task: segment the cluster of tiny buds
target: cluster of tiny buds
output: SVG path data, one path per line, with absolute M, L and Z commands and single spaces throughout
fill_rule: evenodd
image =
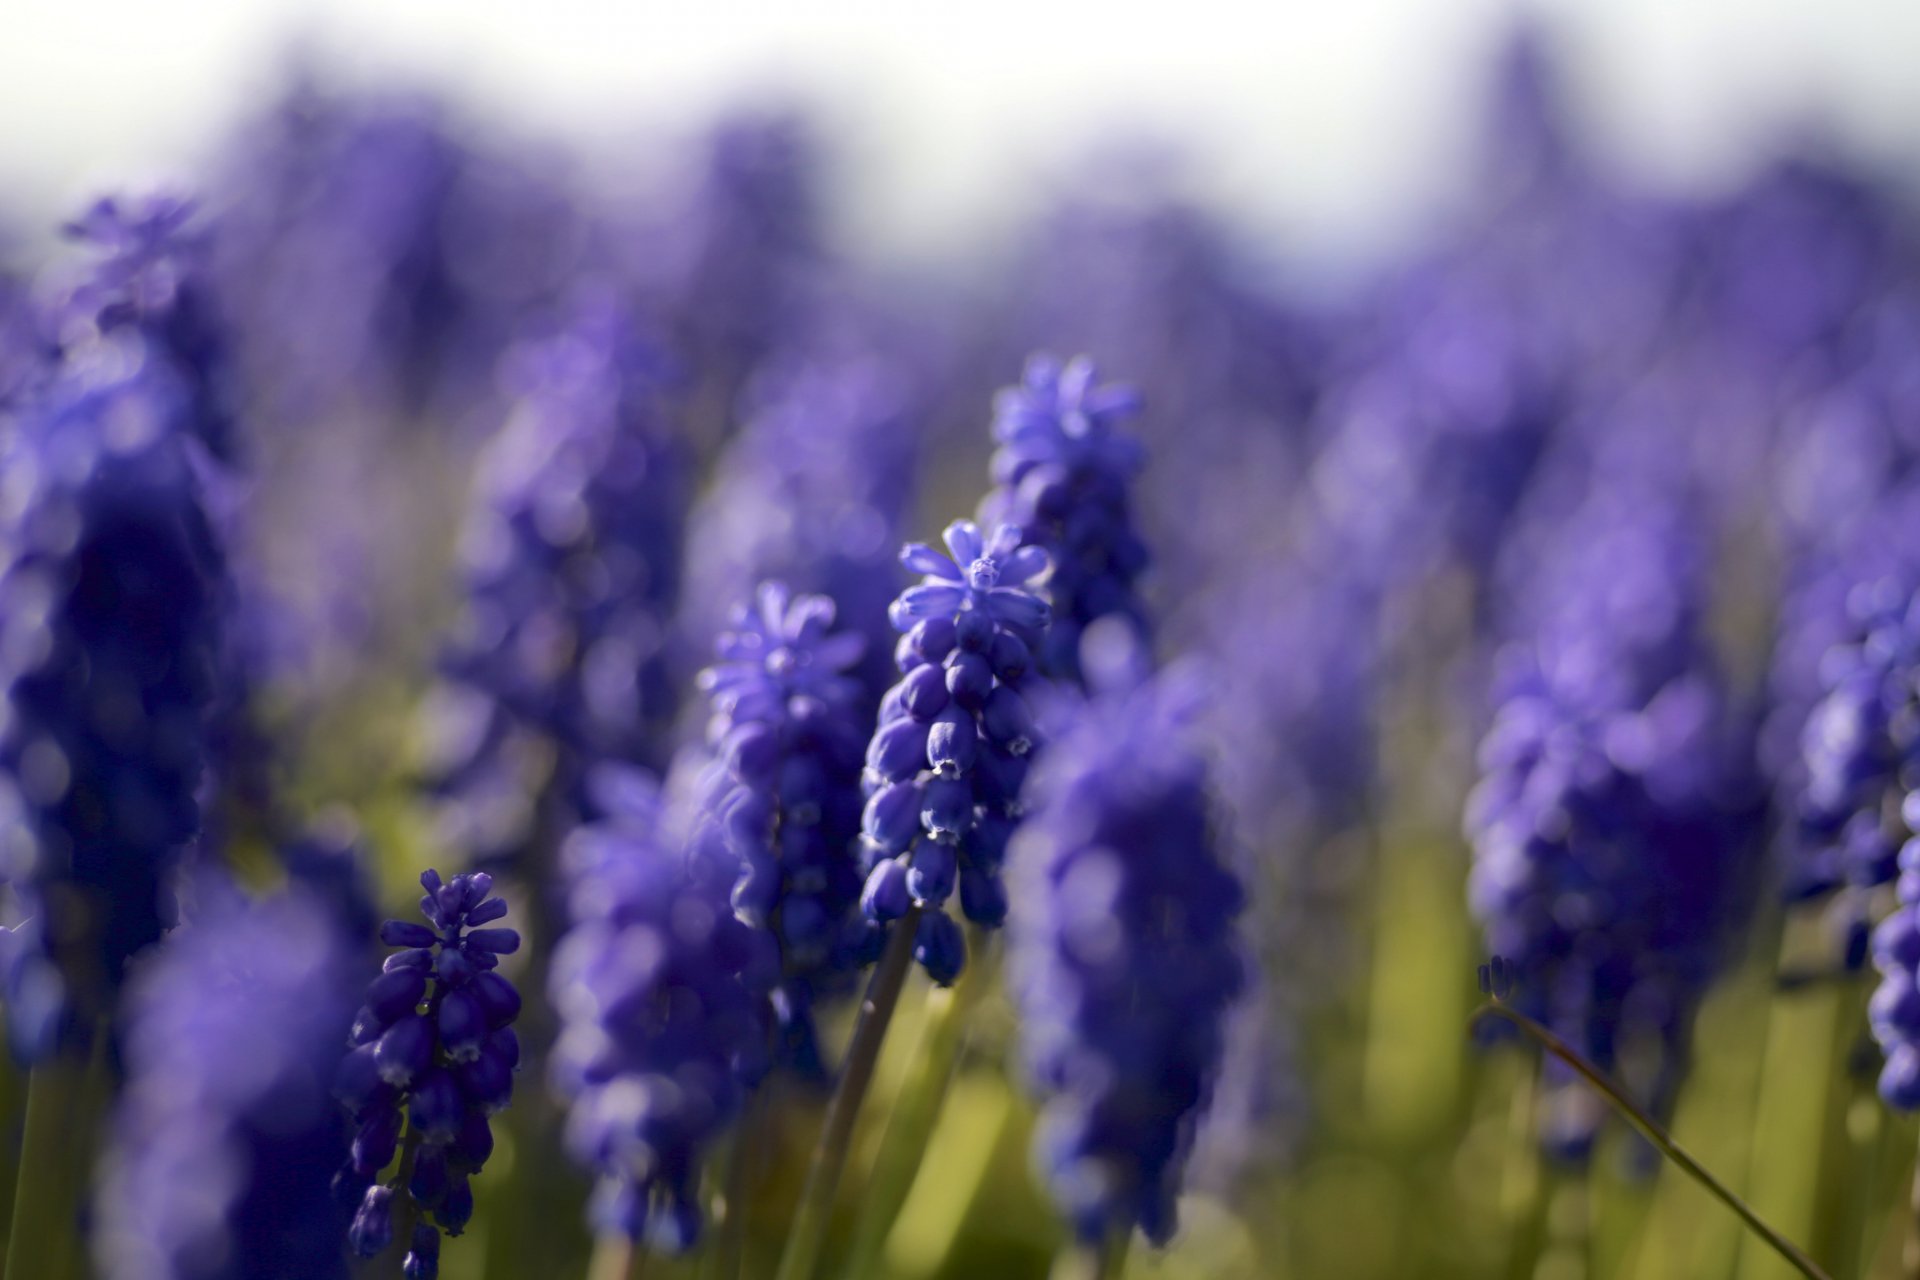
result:
M 507 904 L 491 894 L 492 877 L 483 872 L 455 876 L 444 884 L 436 871 L 423 873 L 421 911 L 428 924 L 390 919 L 379 930 L 382 942 L 398 948 L 368 988 L 334 1090 L 356 1122 L 349 1166 L 341 1173 L 342 1188 L 361 1197 L 348 1239 L 357 1257 L 373 1258 L 393 1243 L 395 1198 L 402 1185 L 417 1211 L 430 1212 L 437 1227 L 422 1220 L 413 1230 L 403 1271 L 408 1280 L 429 1280 L 437 1274 L 440 1230 L 458 1236 L 474 1212 L 469 1177 L 480 1170 L 494 1147 L 488 1117 L 508 1104 L 521 1050 L 511 1026 L 522 1004 L 515 986 L 496 971 L 500 956 L 516 952 L 522 940 L 513 928 L 482 928 L 506 915 Z M 402 1160 L 391 1185 L 375 1181 L 399 1153 Z
M 868 798 L 861 829 L 869 872 L 861 903 L 868 917 L 884 924 L 927 906 L 916 927 L 916 957 L 936 981 L 951 982 L 965 962 L 964 944 L 957 924 L 939 909 L 958 887 L 963 914 L 984 929 L 1003 924 L 1008 906 L 1000 872 L 1037 734 L 1025 693 L 1034 651 L 1049 622 L 1049 606 L 1027 584 L 1048 570 L 1049 558 L 1041 547 L 1023 546 L 1020 528 L 1002 524 L 986 539 L 972 522 L 957 521 L 944 534 L 950 556 L 923 544 L 908 545 L 901 562 L 924 575 L 922 583 L 906 589 L 889 610 L 894 625 L 905 633 L 895 655 L 904 677 L 883 698 L 863 778 Z

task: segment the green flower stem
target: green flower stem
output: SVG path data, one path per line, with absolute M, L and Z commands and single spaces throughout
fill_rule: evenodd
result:
M 420 1134 L 409 1121 L 393 1183 L 393 1241 L 380 1261 L 377 1273 L 385 1280 L 402 1280 L 405 1257 L 411 1248 L 413 1230 L 418 1218 L 418 1210 L 408 1189 L 417 1152 L 421 1141 Z
M 95 1028 L 88 1058 L 62 1053 L 29 1072 L 25 1121 L 3 1274 L 19 1280 L 66 1280 L 85 1273 L 79 1228 L 79 1208 L 87 1189 L 98 1126 L 94 1113 L 106 1103 L 107 1037 L 104 1028 Z
M 1748 1228 L 1808 1280 L 1832 1280 L 1807 1254 L 1764 1221 L 1751 1207 L 1670 1137 L 1654 1119 L 1630 1100 L 1623 1091 L 1550 1029 L 1496 1000 L 1475 1011 L 1469 1025 L 1495 1016 L 1510 1022 L 1570 1067 L 1609 1102 L 1647 1141 L 1735 1213 Z
M 70 1274 L 75 1253 L 76 1207 L 69 1196 L 75 1180 L 64 1164 L 76 1154 L 67 1144 L 80 1089 L 80 1068 L 65 1059 L 55 1058 L 33 1069 L 29 1075 L 26 1112 L 5 1272 L 21 1280 L 31 1277 L 61 1278 Z
M 766 1119 L 771 1109 L 768 1096 L 776 1084 L 772 1078 L 762 1082 L 748 1099 L 745 1113 L 737 1127 L 729 1156 L 723 1195 L 723 1215 L 716 1238 L 710 1274 L 717 1280 L 740 1280 L 744 1255 L 746 1214 L 751 1178 L 751 1164 L 765 1136 Z
M 968 929 L 969 964 L 954 988 L 930 992 L 927 1022 L 913 1058 L 915 1071 L 898 1096 L 881 1139 L 867 1193 L 862 1198 L 847 1275 L 852 1280 L 862 1280 L 875 1274 L 887 1239 L 914 1184 L 966 1040 L 970 1014 L 991 984 L 997 954 L 990 946 L 992 935 L 973 926 Z
M 873 974 L 861 1006 L 840 1081 L 829 1104 L 819 1141 L 815 1147 L 776 1280 L 810 1280 L 818 1263 L 839 1182 L 849 1154 L 855 1122 L 874 1073 L 884 1038 L 908 973 L 920 908 L 916 906 L 895 924 L 885 952 Z

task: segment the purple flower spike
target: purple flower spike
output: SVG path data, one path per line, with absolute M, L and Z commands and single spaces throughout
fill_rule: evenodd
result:
M 442 662 L 445 681 L 430 704 L 433 784 L 450 799 L 441 811 L 446 837 L 474 866 L 509 867 L 542 886 L 551 880 L 542 832 L 587 815 L 586 772 L 600 759 L 663 765 L 678 694 L 667 653 L 667 626 L 678 601 L 687 482 L 682 447 L 660 418 L 656 361 L 611 299 L 579 304 L 560 332 L 515 349 L 502 374 L 514 393 L 514 412 L 484 453 L 462 544 L 466 612 Z M 551 818 L 536 823 L 535 811 L 545 805 Z
M 662 1244 L 656 1225 L 677 1222 L 672 1248 L 691 1246 L 703 1217 L 698 1196 L 704 1152 L 738 1113 L 747 1091 L 768 1070 L 773 1032 L 771 995 L 782 969 L 771 935 L 738 919 L 727 900 L 736 861 L 726 863 L 727 875 L 712 875 L 704 853 L 686 847 L 678 814 L 662 806 L 643 776 L 607 774 L 595 779 L 605 819 L 574 831 L 562 854 L 569 879 L 571 927 L 555 951 L 549 990 L 562 1027 L 552 1058 L 553 1083 L 571 1108 L 564 1139 L 574 1158 L 600 1178 L 591 1213 L 596 1228 Z M 666 1023 L 636 1011 L 674 1009 Z
M 1133 522 L 1131 488 L 1145 458 L 1141 443 L 1118 428 L 1140 410 L 1140 395 L 1122 384 L 1099 385 L 1096 365 L 1084 356 L 1063 365 L 1048 355 L 1030 357 L 1020 385 L 1001 391 L 995 405 L 993 475 L 998 487 L 983 505 L 983 516 L 1021 526 L 1027 555 L 1045 554 L 1053 566 L 1048 586 L 1055 618 L 1040 660 L 1047 675 L 1078 682 L 1080 635 L 1097 618 L 1119 613 L 1144 635 L 1148 619 L 1134 587 L 1150 558 Z
M 355 1024 L 357 1035 L 378 1033 L 370 1048 L 356 1048 L 336 1075 L 335 1094 L 357 1122 L 355 1172 L 376 1180 L 393 1155 L 403 1108 L 409 1128 L 406 1140 L 415 1155 L 409 1184 L 374 1182 L 365 1204 L 379 1202 L 388 1219 L 384 1237 L 376 1214 L 363 1231 L 356 1219 L 354 1242 L 362 1257 L 372 1257 L 391 1245 L 390 1199 L 406 1193 L 422 1213 L 430 1209 L 448 1234 L 458 1234 L 473 1210 L 467 1177 L 480 1171 L 493 1147 L 487 1116 L 508 1104 L 519 1047 L 507 1025 L 519 1014 L 520 994 L 497 970 L 499 956 L 517 951 L 520 937 L 513 929 L 472 927 L 499 920 L 506 911 L 487 873 L 461 874 L 444 881 L 435 870 L 422 873 L 422 911 L 434 928 L 392 919 L 380 926 L 380 938 L 421 960 L 375 978 Z M 423 1221 L 410 1240 L 404 1266 L 406 1275 L 436 1275 L 439 1255 L 437 1232 Z M 369 1064 L 380 1083 L 368 1079 Z
M 870 927 L 855 909 L 861 888 L 856 843 L 861 831 L 861 686 L 849 675 L 867 647 L 864 637 L 835 629 L 836 606 L 823 596 L 792 595 L 783 584 L 765 583 L 717 641 L 717 662 L 700 674 L 713 712 L 707 738 L 715 754 L 700 783 L 702 812 L 695 842 L 727 851 L 742 867 L 731 898 L 736 912 L 779 940 L 783 973 L 778 999 L 782 1064 L 814 1077 L 823 1075 L 811 1013 L 817 998 L 846 991 L 867 950 Z M 924 739 L 900 743 L 901 764 L 881 761 L 879 767 L 910 775 L 924 761 Z M 897 811 L 875 813 L 882 835 L 903 824 Z
M 248 903 L 223 885 L 219 901 L 201 903 L 193 921 L 152 954 L 129 983 L 121 1044 L 125 1075 L 99 1172 L 91 1238 L 97 1275 L 206 1280 L 272 1276 L 293 1280 L 345 1280 L 349 1219 L 355 1247 L 375 1249 L 393 1228 L 386 1187 L 355 1215 L 367 1180 L 345 1177 L 338 1197 L 332 1186 L 347 1140 L 345 1122 L 326 1091 L 350 1018 L 356 945 L 323 902 L 302 894 Z M 381 1159 L 391 1159 L 396 1131 L 374 1116 L 361 1132 Z M 342 1066 L 341 1073 L 368 1085 L 365 1071 Z
M 945 529 L 946 552 L 914 542 L 902 549 L 900 562 L 923 578 L 896 598 L 890 616 L 905 635 L 898 655 L 904 678 L 883 698 L 863 777 L 868 801 L 861 837 L 870 868 L 861 907 L 876 925 L 899 919 L 916 903 L 928 910 L 917 928 L 915 956 L 937 983 L 951 983 L 965 965 L 965 946 L 956 926 L 930 923 L 960 885 L 966 916 L 983 928 L 998 927 L 1005 895 L 999 884 L 1002 825 L 1016 815 L 1019 791 L 1037 735 L 1026 701 L 1036 685 L 1025 659 L 1046 642 L 1051 611 L 1031 585 L 1048 570 L 1048 555 L 1039 547 L 1024 545 L 1022 529 L 1003 523 L 989 533 L 963 519 Z
M 1091 701 L 1067 711 L 1065 730 L 1051 742 L 1029 788 L 1033 810 L 1014 838 L 1008 946 L 1009 985 L 1020 1012 L 1026 1060 L 1043 1105 L 1038 1151 L 1056 1199 L 1082 1239 L 1092 1242 L 1137 1226 L 1156 1243 L 1171 1236 L 1182 1175 L 1197 1120 L 1207 1107 L 1222 1063 L 1228 1012 L 1245 981 L 1233 922 L 1243 907 L 1243 888 L 1225 859 L 1211 816 L 1213 801 L 1205 766 L 1190 725 L 1196 701 L 1190 677 L 1171 671 L 1143 684 L 1098 687 Z M 1087 633 L 1090 651 L 1103 628 L 1124 628 L 1120 620 L 1106 620 Z

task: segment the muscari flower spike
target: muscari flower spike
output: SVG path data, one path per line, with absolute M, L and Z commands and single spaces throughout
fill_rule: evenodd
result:
M 551 1062 L 553 1083 L 571 1107 L 564 1140 L 576 1160 L 599 1176 L 588 1214 L 596 1233 L 621 1235 L 666 1252 L 681 1252 L 696 1242 L 703 1223 L 698 1193 L 702 1159 L 771 1063 L 772 994 L 781 977 L 781 959 L 771 933 L 740 920 L 727 901 L 739 868 L 734 857 L 689 856 L 649 775 L 607 766 L 595 774 L 596 809 L 605 816 L 573 833 L 564 849 L 572 925 L 555 951 L 549 991 L 562 1024 Z
M 675 698 L 662 647 L 678 592 L 686 486 L 682 460 L 655 417 L 648 357 L 611 299 L 581 306 L 564 333 L 521 349 L 509 370 L 523 390 L 513 416 L 484 457 L 476 501 L 465 536 L 466 616 L 444 663 L 448 678 L 431 709 L 438 740 L 435 784 L 458 801 L 445 809 L 449 838 L 481 866 L 522 860 L 545 837 L 530 792 L 563 815 L 579 813 L 590 763 L 604 759 L 658 765 Z
M 1824 694 L 1809 715 L 1800 741 L 1804 780 L 1798 800 L 1799 857 L 1788 882 L 1789 899 L 1808 902 L 1837 897 L 1845 966 L 1856 970 L 1866 961 L 1873 894 L 1898 877 L 1902 845 L 1911 830 L 1902 816 L 1902 798 L 1920 778 L 1920 701 L 1913 680 L 1920 667 L 1920 612 L 1914 592 L 1895 579 L 1883 579 L 1857 587 L 1847 604 L 1856 628 L 1852 643 L 1830 648 L 1821 667 Z
M 1041 669 L 1052 678 L 1079 680 L 1080 635 L 1089 624 L 1104 616 L 1120 615 L 1144 633 L 1146 614 L 1134 588 L 1150 557 L 1133 524 L 1131 487 L 1145 460 L 1141 443 L 1118 428 L 1140 410 L 1140 394 L 1129 385 L 1099 384 L 1097 366 L 1084 355 L 1063 365 L 1048 355 L 1030 357 L 1019 385 L 1002 391 L 995 401 L 993 475 L 997 488 L 983 506 L 983 521 L 1013 523 L 1023 528 L 1026 543 L 1046 549 L 1053 569 L 1047 585 L 1054 615 L 1040 657 Z
M 438 1232 L 459 1236 L 473 1215 L 472 1179 L 494 1149 L 489 1116 L 508 1105 L 521 1051 L 512 1027 L 522 1000 L 513 984 L 497 971 L 500 957 L 518 951 L 521 936 L 509 927 L 487 927 L 507 914 L 506 901 L 491 896 L 492 877 L 483 871 L 444 880 L 432 869 L 421 875 L 425 923 L 389 919 L 379 930 L 383 943 L 402 949 L 389 956 L 379 977 L 369 985 L 336 1078 L 335 1093 L 355 1122 L 350 1161 L 339 1177 L 340 1191 L 360 1196 L 349 1234 L 349 1246 L 361 1259 L 380 1255 L 394 1239 L 395 1223 L 425 1214 L 409 1238 L 404 1268 L 408 1280 L 428 1280 L 438 1272 Z M 398 1154 L 400 1162 L 390 1181 L 380 1177 Z
M 1847 602 L 1857 628 L 1854 643 L 1830 649 L 1821 672 L 1827 691 L 1808 718 L 1802 742 L 1805 779 L 1799 810 L 1802 859 L 1791 888 L 1805 901 L 1837 894 L 1846 968 L 1859 968 L 1869 956 L 1881 976 L 1868 1005 L 1868 1026 L 1885 1054 L 1878 1089 L 1888 1105 L 1906 1112 L 1920 1107 L 1920 835 L 1920 706 L 1914 683 L 1920 671 L 1920 594 L 1900 579 L 1886 578 L 1858 585 Z M 1876 897 L 1891 883 L 1896 905 L 1868 934 Z
M 1043 1101 L 1036 1149 L 1054 1195 L 1081 1238 L 1092 1244 L 1137 1226 L 1157 1244 L 1172 1236 L 1183 1169 L 1224 1059 L 1228 1012 L 1246 981 L 1234 924 L 1244 904 L 1244 888 L 1225 857 L 1206 766 L 1192 726 L 1201 701 L 1197 678 L 1176 669 L 1148 679 L 1144 649 L 1117 619 L 1090 628 L 1083 657 L 1092 698 L 1069 709 L 1030 781 L 1031 811 L 1014 837 L 1009 863 L 1015 891 L 1008 929 L 1008 969 L 1031 1078 Z
M 62 1032 L 110 1012 L 128 959 L 160 938 L 172 922 L 171 872 L 202 824 L 199 799 L 227 599 L 226 561 L 208 506 L 195 423 L 200 403 L 173 365 L 149 350 L 127 359 L 73 359 L 25 414 L 0 463 L 7 510 L 0 514 L 0 683 L 7 693 L 0 733 L 0 805 L 13 812 L 0 865 L 24 919 L 7 940 L 6 1003 L 13 1051 L 31 1061 L 50 1051 Z
M 776 996 L 784 1062 L 810 1076 L 823 1075 L 811 1012 L 817 997 L 846 989 L 859 969 L 876 956 L 877 930 L 855 910 L 862 884 L 856 852 L 860 828 L 859 782 L 863 745 L 855 716 L 860 686 L 846 673 L 864 653 L 865 637 L 833 630 L 835 604 L 824 596 L 792 596 L 782 584 L 766 583 L 717 642 L 719 661 L 700 676 L 714 711 L 708 737 L 715 755 L 704 788 L 702 834 L 739 861 L 740 875 L 732 891 L 733 908 L 748 923 L 771 930 L 780 945 L 784 975 Z
M 957 887 L 963 916 L 984 929 L 1000 927 L 1008 902 L 1000 873 L 1038 733 L 1025 695 L 1035 683 L 1032 657 L 1048 633 L 1049 605 L 1027 585 L 1049 568 L 1045 550 L 1024 543 L 1023 530 L 1003 523 L 986 539 L 974 523 L 962 520 L 944 532 L 949 555 L 917 542 L 904 547 L 901 563 L 925 576 L 921 584 L 907 588 L 890 607 L 890 619 L 904 633 L 895 653 L 904 678 L 883 697 L 877 729 L 867 749 L 862 834 L 869 869 L 861 903 L 869 918 L 886 925 L 918 910 L 914 957 L 938 984 L 951 984 L 965 965 L 965 946 L 958 924 L 942 909 Z
M 352 1012 L 351 950 L 326 906 L 300 895 L 249 903 L 234 897 L 197 916 L 130 982 L 123 1045 L 125 1081 L 102 1163 L 93 1235 L 96 1262 L 103 1276 L 169 1280 L 345 1280 L 348 1266 L 341 1245 L 350 1214 L 329 1189 L 346 1141 L 345 1126 L 326 1085 Z

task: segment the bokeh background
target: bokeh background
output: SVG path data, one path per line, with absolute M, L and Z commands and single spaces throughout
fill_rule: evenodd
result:
M 1259 693 L 1307 726 L 1272 758 L 1228 760 L 1227 775 L 1285 812 L 1242 815 L 1263 905 L 1250 924 L 1266 967 L 1248 1053 L 1221 1089 L 1238 1122 L 1202 1141 L 1182 1236 L 1165 1255 L 1136 1251 L 1133 1277 L 1503 1276 L 1524 1256 L 1533 1275 L 1669 1277 L 1779 1274 L 1706 1195 L 1623 1149 L 1570 1195 L 1512 1134 L 1531 1076 L 1523 1053 L 1475 1051 L 1465 1031 L 1483 946 L 1466 910 L 1459 814 L 1486 708 L 1468 575 L 1499 549 L 1464 547 L 1346 619 L 1319 563 L 1262 578 L 1246 565 L 1298 550 L 1301 507 L 1359 535 L 1429 501 L 1453 455 L 1337 431 L 1338 406 L 1389 294 L 1448 271 L 1481 272 L 1519 330 L 1580 327 L 1649 308 L 1594 287 L 1631 268 L 1661 297 L 1720 248 L 1764 282 L 1846 280 L 1838 312 L 1893 289 L 1920 160 L 1920 7 L 1898 1 L 1499 4 L 1488 0 L 1364 0 L 1343 4 L 782 4 L 227 2 L 67 4 L 0 4 L 0 256 L 27 281 L 51 269 L 55 226 L 100 191 L 159 186 L 197 193 L 237 230 L 226 241 L 242 314 L 302 320 L 250 338 L 264 491 L 258 563 L 284 602 L 267 704 L 296 808 L 364 829 L 394 901 L 445 834 L 417 797 L 434 655 L 458 612 L 455 548 L 474 457 L 503 416 L 493 357 L 585 272 L 605 274 L 723 356 L 699 370 L 686 426 L 712 478 L 718 442 L 766 407 L 756 366 L 803 315 L 802 370 L 858 356 L 887 376 L 875 421 L 901 407 L 916 423 L 917 533 L 979 492 L 988 400 L 1029 347 L 1086 348 L 1145 391 L 1164 455 L 1148 501 L 1150 525 L 1193 525 L 1163 560 L 1170 642 L 1221 651 L 1225 610 L 1305 686 Z M 1754 864 L 1755 914 L 1702 1013 L 1676 1131 L 1786 1230 L 1868 1270 L 1893 1268 L 1912 1125 L 1886 1116 L 1839 1052 L 1858 993 L 1777 998 L 1769 873 Z M 1027 1156 L 1032 1114 L 1009 1064 L 1010 1010 L 984 990 L 921 1168 L 878 1235 L 849 1200 L 831 1246 L 841 1275 L 1043 1276 L 1062 1236 Z M 573 1184 L 533 1185 L 510 1136 L 485 1178 L 476 1230 L 446 1254 L 448 1277 L 577 1275 L 586 1248 Z M 1725 555 L 1717 627 L 1729 667 L 1759 690 L 1773 649 L 1770 545 Z M 772 1265 L 820 1100 L 794 1091 L 760 1168 L 748 1273 Z M 1761 376 L 1701 403 L 1768 425 L 1687 438 L 1708 469 L 1772 476 L 1777 387 Z M 352 226 L 408 235 L 363 303 L 301 314 L 305 291 L 336 285 L 319 228 Z M 910 1085 L 931 1003 L 916 977 L 870 1105 L 878 1116 Z M 1732 542 L 1780 492 L 1765 478 L 1730 500 L 1717 536 Z M 396 326 L 389 289 L 424 253 L 434 282 Z M 393 210 L 425 164 L 447 184 L 415 226 Z M 1189 450 L 1171 426 L 1196 407 L 1228 425 Z M 1720 346 L 1706 307 L 1660 331 Z M 1817 346 L 1791 315 L 1753 342 Z M 1361 673 L 1340 659 L 1355 634 L 1384 657 Z M 746 227 L 716 224 L 738 179 Z M 871 1174 L 879 1129 L 856 1154 L 852 1186 Z M 1309 611 L 1333 639 L 1284 622 Z M 686 599 L 708 580 L 691 551 Z M 361 138 L 388 139 L 353 171 Z

